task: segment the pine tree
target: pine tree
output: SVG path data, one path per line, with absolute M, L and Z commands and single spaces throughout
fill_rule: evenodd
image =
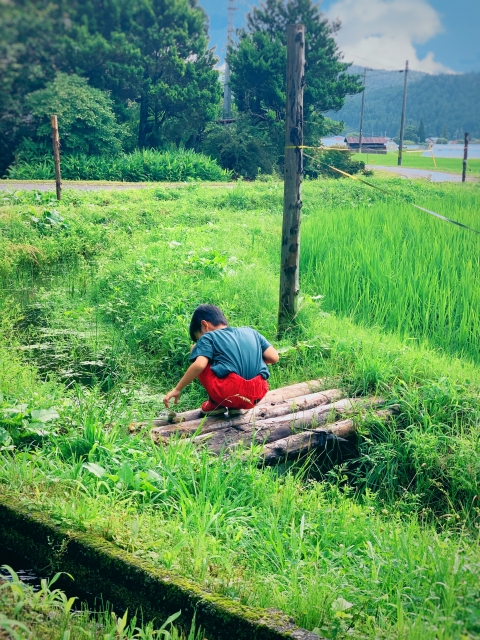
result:
M 448 140 L 448 134 L 446 124 L 443 124 L 442 133 L 441 132 L 441 137 Z
M 336 21 L 330 23 L 319 10 L 319 5 L 313 0 L 262 0 L 246 17 L 247 26 L 239 32 L 238 42 L 229 47 L 227 57 L 231 72 L 230 82 L 237 109 L 243 115 L 258 132 L 254 137 L 264 137 L 272 142 L 271 147 L 275 162 L 282 163 L 284 148 L 284 129 L 286 90 L 286 33 L 288 24 L 301 23 L 305 25 L 305 53 L 306 59 L 304 105 L 305 128 L 304 133 L 305 143 L 315 145 L 322 135 L 337 134 L 342 131 L 343 124 L 326 118 L 323 113 L 330 110 L 337 111 L 343 106 L 346 96 L 361 92 L 363 88 L 357 75 L 348 73 L 349 63 L 345 63 L 334 37 L 341 25 Z
M 420 143 L 424 143 L 426 138 L 425 129 L 424 125 L 423 116 L 420 121 L 417 133 L 418 137 Z

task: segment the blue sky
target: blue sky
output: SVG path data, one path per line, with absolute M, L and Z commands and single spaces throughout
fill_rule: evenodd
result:
M 364 66 L 392 69 L 401 68 L 408 57 L 411 68 L 430 73 L 480 71 L 480 0 L 324 0 L 321 4 L 321 10 L 331 19 L 339 17 L 343 25 L 338 37 L 339 46 L 345 54 L 345 60 Z M 198 0 L 210 18 L 211 44 L 216 46 L 217 54 L 223 59 L 227 24 L 227 0 Z M 236 0 L 238 9 L 235 16 L 235 27 L 243 26 L 245 13 L 252 7 L 259 4 L 259 0 Z

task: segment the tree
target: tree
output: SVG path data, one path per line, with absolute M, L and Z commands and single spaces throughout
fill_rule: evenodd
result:
M 426 137 L 425 129 L 424 125 L 423 116 L 420 121 L 417 133 L 418 139 L 420 143 L 425 143 Z
M 231 71 L 231 86 L 237 108 L 241 113 L 248 114 L 253 122 L 282 126 L 271 127 L 271 136 L 277 150 L 277 158 L 283 157 L 283 124 L 285 116 L 285 106 L 286 26 L 291 23 L 301 23 L 305 25 L 306 64 L 304 105 L 305 125 L 305 140 L 307 144 L 318 144 L 319 138 L 328 133 L 340 133 L 344 123 L 335 123 L 323 116 L 322 112 L 341 108 L 347 95 L 360 92 L 362 88 L 358 76 L 346 73 L 350 64 L 342 62 L 342 56 L 333 37 L 340 27 L 339 22 L 329 23 L 319 11 L 318 6 L 311 0 L 266 0 L 247 15 L 247 27 L 239 32 L 239 39 L 237 43 L 229 47 L 227 57 Z
M 404 132 L 404 140 L 407 141 L 411 141 L 417 143 L 419 142 L 419 137 L 417 132 L 417 128 L 415 125 L 411 124 L 407 124 L 405 127 Z
M 199 129 L 215 117 L 221 90 L 218 80 L 218 73 L 214 68 L 217 60 L 208 48 L 206 15 L 195 0 L 97 0 L 75 0 L 67 3 L 66 10 L 74 26 L 69 31 L 66 45 L 71 65 L 70 70 L 89 78 L 92 85 L 110 91 L 117 106 L 116 110 L 121 119 L 129 116 L 126 106 L 128 100 L 138 102 L 138 147 L 164 147 L 169 144 L 192 143 Z
M 66 45 L 71 65 L 70 70 L 89 78 L 92 85 L 112 92 L 112 97 L 117 105 L 116 113 L 125 117 L 125 105 L 128 100 L 139 102 L 138 147 L 163 147 L 171 143 L 193 143 L 196 135 L 207 123 L 215 118 L 221 90 L 215 65 L 217 60 L 208 46 L 206 15 L 195 0 L 117 0 L 74 0 L 67 3 L 66 10 L 74 26 L 70 29 Z
M 21 138 L 34 133 L 24 102 L 26 95 L 45 86 L 59 71 L 87 78 L 90 86 L 110 92 L 116 117 L 120 124 L 137 127 L 136 140 L 141 146 L 167 146 L 171 143 L 193 145 L 197 134 L 215 115 L 221 92 L 213 54 L 208 48 L 206 16 L 195 0 L 56 0 L 54 4 L 48 0 L 11 0 L 0 4 L 0 143 L 5 152 L 0 168 L 4 170 Z
M 36 130 L 37 137 L 40 142 L 49 138 L 51 134 L 50 117 L 52 113 L 58 114 L 62 149 L 68 153 L 85 153 L 90 155 L 115 154 L 121 151 L 121 131 L 112 108 L 112 102 L 107 93 L 89 86 L 87 80 L 76 75 L 68 75 L 64 73 L 58 73 L 55 79 L 44 88 L 29 94 L 26 99 L 26 103 L 38 123 Z
M 0 176 L 12 161 L 15 150 L 24 136 L 34 134 L 32 123 L 25 105 L 25 95 L 41 88 L 55 77 L 55 61 L 61 58 L 61 46 L 55 26 L 57 8 L 53 4 L 13 2 L 0 3 Z
M 448 142 L 448 134 L 446 125 L 444 122 L 442 129 L 441 138 L 446 139 Z

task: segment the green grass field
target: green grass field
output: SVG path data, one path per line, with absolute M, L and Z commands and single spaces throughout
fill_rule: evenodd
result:
M 275 339 L 283 187 L 276 181 L 222 187 L 196 184 L 174 189 L 87 193 L 67 191 L 60 205 L 48 194 L 20 192 L 6 196 L 0 209 L 1 301 L 0 348 L 0 481 L 3 493 L 47 512 L 71 529 L 89 530 L 150 563 L 196 580 L 202 586 L 247 604 L 282 609 L 300 625 L 328 638 L 470 639 L 478 637 L 480 568 L 478 487 L 480 483 L 480 375 L 478 369 L 478 237 L 407 206 L 412 201 L 475 226 L 480 192 L 478 185 L 441 185 L 372 179 L 393 192 L 392 196 L 343 180 L 305 182 L 303 200 L 301 304 L 297 324 L 280 345 Z M 400 406 L 396 420 L 384 425 L 370 417 L 361 427 L 359 461 L 314 478 L 304 470 L 257 469 L 255 454 L 218 459 L 181 441 L 160 448 L 142 435 L 129 435 L 128 423 L 157 415 L 163 409 L 161 399 L 186 366 L 189 347 L 187 328 L 192 310 L 202 301 L 221 305 L 233 325 L 250 324 L 279 346 L 291 347 L 272 370 L 271 387 L 322 377 L 326 388 L 339 386 L 350 394 L 378 393 Z M 180 409 L 195 407 L 205 396 L 196 383 L 182 394 Z M 32 410 L 56 410 L 39 428 Z
M 463 165 L 463 159 L 439 158 L 435 158 L 436 166 L 431 156 L 423 157 L 421 153 L 416 153 L 405 152 L 402 159 L 402 166 L 421 169 L 443 171 L 461 174 Z M 398 152 L 389 152 L 385 155 L 371 154 L 354 154 L 353 158 L 363 160 L 366 164 L 374 166 L 397 166 Z M 480 176 L 480 159 L 470 159 L 468 162 L 467 175 L 472 176 Z

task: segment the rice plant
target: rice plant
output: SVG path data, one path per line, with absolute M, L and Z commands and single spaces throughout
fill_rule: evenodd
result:
M 386 196 L 382 201 L 372 201 L 367 186 L 362 189 L 343 187 L 344 199 L 333 209 L 316 202 L 309 206 L 309 214 L 302 228 L 302 282 L 307 292 L 323 295 L 323 309 L 351 317 L 356 322 L 378 326 L 413 340 L 426 341 L 433 346 L 478 360 L 480 339 L 480 235 L 439 220 L 413 208 L 402 194 L 400 186 L 390 186 L 393 197 Z M 431 190 L 415 200 L 426 208 L 480 230 L 477 212 L 477 192 L 443 188 L 440 197 L 435 197 Z

